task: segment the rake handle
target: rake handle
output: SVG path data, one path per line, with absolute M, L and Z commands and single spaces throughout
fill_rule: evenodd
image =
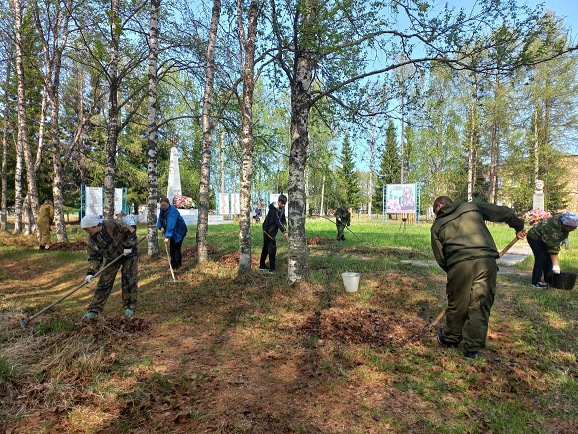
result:
M 175 275 L 174 277 L 174 272 L 172 267 L 171 260 L 168 250 L 168 247 L 166 243 L 165 246 L 165 247 L 169 264 L 170 269 L 173 281 L 174 282 L 176 282 Z
M 21 327 L 24 331 L 26 325 L 33 319 L 46 311 L 74 293 L 84 286 L 89 284 L 85 281 L 79 285 L 75 288 L 51 304 L 35 314 L 30 317 L 26 319 L 20 320 Z M 98 272 L 93 275 L 93 280 L 97 276 L 103 272 L 109 267 L 116 262 L 125 255 L 120 255 L 112 261 L 108 263 L 105 267 L 101 268 Z M 145 238 L 145 236 L 138 241 L 137 245 L 141 243 Z

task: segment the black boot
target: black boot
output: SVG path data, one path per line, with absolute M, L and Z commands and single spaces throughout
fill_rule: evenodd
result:
M 39 250 L 45 250 L 45 245 L 40 245 L 39 248 Z

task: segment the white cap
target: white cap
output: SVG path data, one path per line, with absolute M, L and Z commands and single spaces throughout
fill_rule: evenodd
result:
M 91 227 L 95 227 L 100 223 L 100 219 L 98 215 L 87 215 L 81 219 L 81 228 L 83 229 Z

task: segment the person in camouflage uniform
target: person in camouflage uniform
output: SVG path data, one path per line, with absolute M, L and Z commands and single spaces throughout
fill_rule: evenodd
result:
M 123 257 L 108 268 L 101 274 L 91 303 L 88 308 L 86 317 L 91 318 L 101 313 L 113 287 L 117 271 L 122 267 L 121 273 L 122 277 L 122 298 L 125 315 L 133 315 L 135 306 L 137 302 L 138 285 L 137 280 L 137 269 L 138 255 L 136 231 L 130 226 L 118 220 L 108 220 L 102 221 L 95 215 L 87 215 L 81 221 L 81 226 L 89 235 L 87 240 L 89 259 L 89 266 L 85 282 L 89 284 L 104 262 L 104 266 L 122 255 Z
M 571 231 L 575 230 L 578 225 L 578 218 L 577 214 L 566 213 L 553 216 L 534 225 L 528 232 L 527 237 L 528 242 L 533 252 L 535 260 L 532 275 L 532 286 L 539 288 L 548 288 L 547 283 L 552 283 L 552 274 L 560 274 L 560 268 L 558 262 L 558 256 L 560 249 L 560 244 L 566 239 Z M 543 273 L 545 283 L 540 281 Z
M 433 207 L 436 218 L 431 228 L 431 246 L 438 264 L 447 274 L 446 290 L 448 301 L 446 313 L 446 327 L 438 333 L 438 341 L 441 346 L 456 348 L 463 339 L 466 358 L 475 358 L 480 350 L 485 346 L 490 311 L 494 301 L 497 275 L 496 261 L 499 255 L 493 239 L 484 221 L 505 222 L 516 231 L 517 238 L 522 239 L 526 234 L 524 227 L 524 220 L 516 216 L 512 209 L 483 202 L 471 202 L 467 203 L 453 202 L 448 196 L 440 196 L 435 201 Z
M 50 200 L 46 200 L 42 206 L 39 209 L 37 224 L 39 231 L 39 250 L 45 250 L 46 246 L 50 241 L 50 226 L 54 219 L 54 209 Z
M 337 241 L 345 241 L 345 238 L 343 234 L 345 227 L 350 227 L 350 221 L 351 215 L 348 209 L 347 205 L 343 204 L 342 208 L 338 208 L 334 214 L 336 218 L 337 234 Z

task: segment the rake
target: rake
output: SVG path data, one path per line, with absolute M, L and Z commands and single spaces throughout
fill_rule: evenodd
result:
M 49 309 L 62 301 L 77 291 L 84 286 L 88 284 L 85 280 L 84 282 L 48 306 L 26 319 L 21 319 L 20 324 L 23 330 L 25 330 L 26 325 L 33 319 L 40 315 Z M 109 267 L 115 263 L 120 259 L 124 257 L 124 255 L 120 255 L 105 266 L 93 275 L 93 280 L 103 272 Z M 138 241 L 137 245 L 147 238 L 143 237 Z
M 165 248 L 167 255 L 168 260 L 172 278 L 172 281 L 168 281 L 167 284 L 176 284 L 187 283 L 186 281 L 176 280 L 172 266 L 171 261 L 171 259 L 168 250 L 167 244 L 165 244 Z

